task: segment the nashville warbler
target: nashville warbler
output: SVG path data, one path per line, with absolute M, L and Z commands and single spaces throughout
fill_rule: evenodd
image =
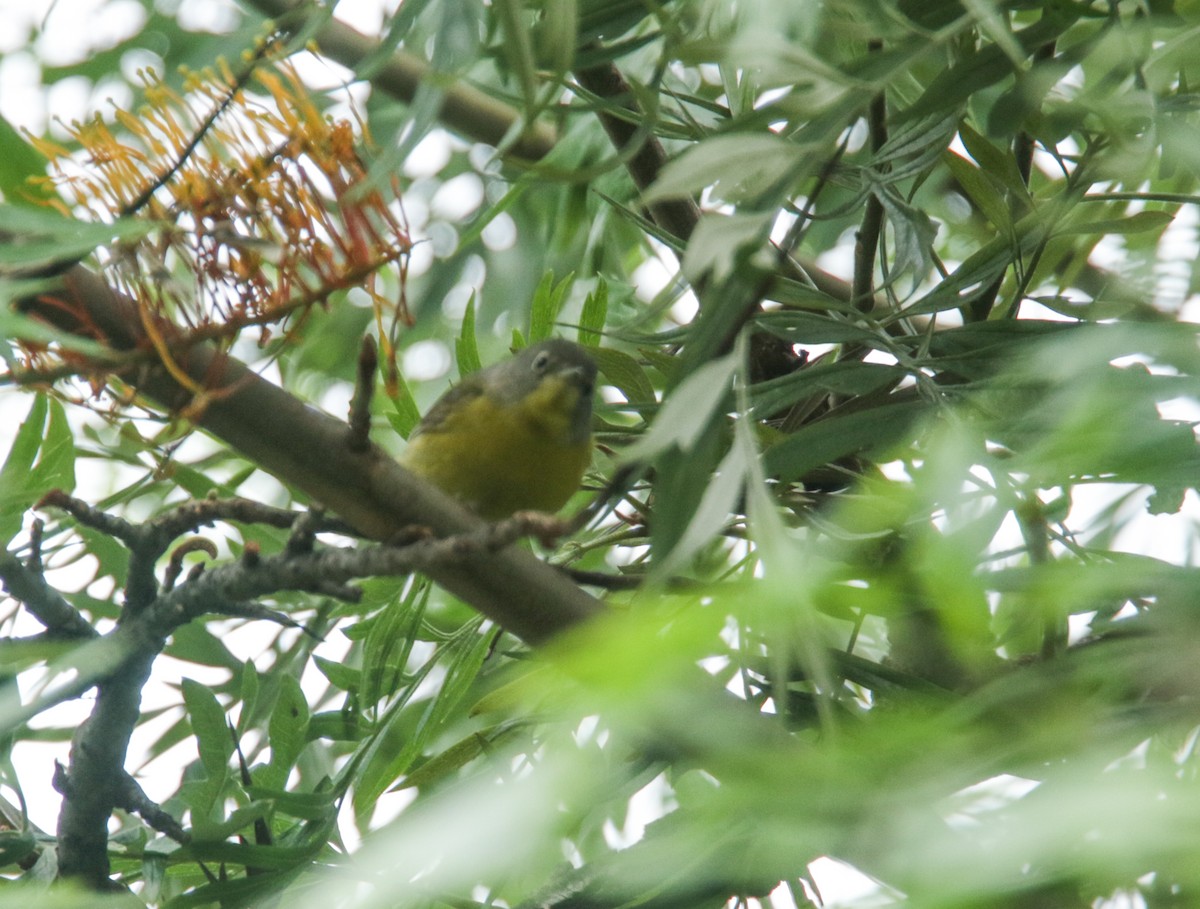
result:
M 419 423 L 402 458 L 402 463 L 488 520 L 498 520 L 521 510 L 558 511 L 578 488 L 591 456 L 591 415 L 597 365 L 581 346 L 563 339 L 550 339 L 526 348 L 512 358 L 469 375 L 442 396 Z

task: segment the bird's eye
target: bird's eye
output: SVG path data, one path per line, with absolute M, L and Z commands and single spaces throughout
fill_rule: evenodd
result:
M 541 351 L 535 358 L 533 362 L 533 368 L 535 372 L 542 373 L 546 371 L 550 363 L 551 357 L 550 353 L 546 351 Z

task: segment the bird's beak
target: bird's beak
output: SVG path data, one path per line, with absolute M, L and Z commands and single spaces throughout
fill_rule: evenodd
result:
M 595 381 L 589 370 L 582 366 L 576 366 L 571 368 L 566 371 L 565 376 L 569 382 L 579 388 L 582 394 L 590 396 L 594 390 Z

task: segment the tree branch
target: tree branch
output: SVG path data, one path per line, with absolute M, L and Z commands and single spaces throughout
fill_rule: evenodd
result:
M 406 574 L 416 570 L 429 572 L 506 548 L 522 536 L 543 536 L 551 527 L 545 516 L 526 513 L 449 538 L 418 538 L 402 547 L 380 545 L 307 552 L 287 551 L 268 558 L 249 558 L 197 574 L 138 611 L 127 610 L 119 627 L 107 637 L 116 645 L 117 665 L 99 681 L 95 707 L 72 741 L 69 769 L 59 768 L 54 784 L 64 796 L 58 827 L 59 873 L 100 891 L 108 886 L 107 823 L 115 807 L 131 807 L 156 828 L 179 840 L 183 828 L 149 800 L 124 769 L 128 744 L 140 715 L 141 692 L 168 637 L 181 626 L 205 614 L 220 613 L 292 623 L 289 618 L 252 602 L 256 597 L 287 590 L 328 593 L 332 587 L 361 577 Z
M 61 877 L 76 879 L 95 891 L 110 888 L 107 846 L 107 824 L 115 806 L 120 803 L 125 775 L 124 764 L 129 741 L 140 715 L 141 692 L 164 641 L 159 640 L 132 652 L 118 670 L 99 685 L 94 711 L 78 730 L 72 744 L 69 770 L 56 776 L 56 786 L 64 796 L 58 824 L 58 866 Z
M 286 483 L 291 484 L 344 518 L 360 535 L 386 541 L 413 525 L 428 526 L 434 535 L 447 536 L 482 527 L 483 522 L 440 491 L 408 472 L 376 445 L 353 452 L 345 424 L 310 407 L 210 345 L 198 344 L 177 357 L 189 380 L 207 389 L 207 399 L 196 423 Z M 477 552 L 462 560 L 430 566 L 429 573 L 436 582 L 527 642 L 538 643 L 602 611 L 602 604 L 528 552 L 508 548 L 498 552 Z M 100 278 L 80 266 L 65 274 L 63 294 L 26 302 L 25 311 L 67 330 L 90 336 L 86 326 L 96 325 L 115 349 L 129 349 L 145 342 L 132 300 L 110 289 Z M 163 367 L 148 367 L 129 379 L 140 391 L 175 411 L 193 403 L 191 394 Z
M 98 636 L 97 632 L 65 598 L 47 584 L 41 573 L 26 566 L 15 556 L 6 550 L 0 548 L 0 582 L 8 593 L 28 610 L 53 636 L 84 639 Z
M 615 65 L 610 63 L 576 71 L 575 76 L 580 86 L 601 100 L 617 104 L 633 116 L 629 119 L 619 117 L 601 107 L 596 109 L 596 115 L 616 150 L 626 158 L 626 167 L 637 189 L 644 192 L 655 182 L 667 162 L 667 156 L 661 144 L 640 122 L 646 115 L 634 105 L 631 88 Z M 690 239 L 700 216 L 699 208 L 691 198 L 654 201 L 649 207 L 651 216 L 657 225 L 685 243 Z

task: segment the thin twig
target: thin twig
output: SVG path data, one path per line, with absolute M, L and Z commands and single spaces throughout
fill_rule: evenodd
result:
M 378 363 L 378 351 L 373 337 L 367 334 L 362 340 L 357 365 L 355 392 L 351 400 L 348 421 L 348 436 L 347 443 L 351 451 L 362 452 L 368 450 L 370 439 L 370 410 L 374 387 L 375 375 Z
M 214 108 L 195 131 L 189 141 L 176 155 L 175 162 L 147 185 L 133 200 L 122 207 L 119 213 L 121 217 L 128 217 L 139 211 L 150 199 L 156 191 L 169 182 L 190 157 L 207 135 L 217 120 L 221 117 L 252 78 L 260 63 L 274 49 L 274 44 L 267 40 L 260 44 L 235 78 L 224 97 Z
M 967 321 L 986 321 L 991 313 L 1007 273 L 1006 268 L 968 304 L 965 314 Z M 1032 173 L 1032 164 L 1035 147 L 1035 140 L 1029 132 L 1022 128 L 1013 140 L 1013 153 L 1019 174 L 1023 183 L 1028 187 Z M 1033 58 L 1034 65 L 1052 58 L 1056 48 L 1055 41 L 1037 48 Z M 1018 213 L 1019 200 L 1009 195 L 1009 207 L 1015 217 Z
M 863 220 L 857 233 L 855 242 L 852 290 L 852 302 L 862 313 L 870 312 L 874 304 L 874 272 L 884 214 L 883 206 L 876 192 L 872 191 L 868 194 Z M 871 101 L 868 110 L 868 126 L 872 153 L 878 154 L 887 142 L 887 113 L 885 92 L 881 90 Z M 872 39 L 868 44 L 868 53 L 879 53 L 882 49 L 882 41 Z M 886 173 L 889 165 L 879 164 L 879 173 Z
M 149 798 L 138 782 L 129 773 L 123 773 L 118 786 L 118 802 L 116 806 L 139 816 L 153 829 L 182 845 L 191 843 L 191 836 L 176 819 L 160 806 Z

